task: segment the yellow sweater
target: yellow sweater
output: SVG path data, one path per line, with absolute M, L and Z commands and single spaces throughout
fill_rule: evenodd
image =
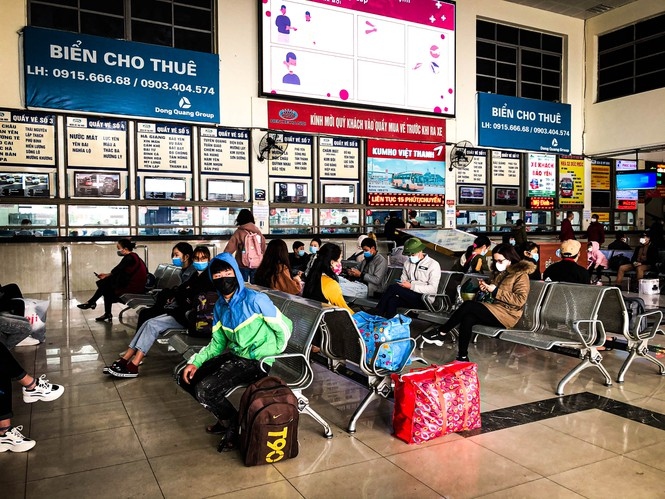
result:
M 338 282 L 324 274 L 321 277 L 321 290 L 323 295 L 327 300 L 329 304 L 347 309 L 351 315 L 355 313 L 347 304 L 344 299 L 341 288 Z

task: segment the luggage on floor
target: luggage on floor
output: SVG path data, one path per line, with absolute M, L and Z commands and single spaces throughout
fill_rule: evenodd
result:
M 298 427 L 299 415 L 297 398 L 286 384 L 277 377 L 268 376 L 249 386 L 245 391 L 241 399 L 239 409 L 240 435 L 239 433 L 240 447 L 245 465 L 250 466 L 280 462 L 280 461 L 298 456 Z
M 425 369 L 415 370 L 403 375 L 393 374 L 395 404 L 393 416 L 394 435 L 407 443 L 422 443 L 450 433 L 475 429 L 481 427 L 480 406 L 480 393 L 476 364 L 468 362 L 459 362 L 440 366 L 433 365 Z
M 411 352 L 411 343 L 407 341 L 396 341 L 410 338 L 410 327 L 411 319 L 404 315 L 397 315 L 390 319 L 369 314 L 365 312 L 357 312 L 352 316 L 366 345 L 366 363 L 371 366 L 376 356 L 376 367 L 393 371 L 400 371 L 407 362 Z

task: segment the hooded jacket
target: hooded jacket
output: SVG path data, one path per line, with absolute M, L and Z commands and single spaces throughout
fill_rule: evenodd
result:
M 587 254 L 588 264 L 587 269 L 593 269 L 601 266 L 604 268 L 608 268 L 608 261 L 604 254 L 600 251 L 599 247 L 599 243 L 596 241 L 590 241 L 588 245 L 590 249 Z
M 239 267 L 242 267 L 242 254 L 245 238 L 248 232 L 261 234 L 261 244 L 262 252 L 265 253 L 266 249 L 266 241 L 259 228 L 253 223 L 248 223 L 239 226 L 229 240 L 224 250 L 225 253 L 235 254 L 235 259 Z
M 494 299 L 494 303 L 483 303 L 496 318 L 507 328 L 514 327 L 523 314 L 523 309 L 526 302 L 530 289 L 530 282 L 528 274 L 535 270 L 535 264 L 527 260 L 522 260 L 512 264 L 503 272 L 497 275 L 494 283 L 497 287 L 493 293 Z
M 228 302 L 220 293 L 214 309 L 213 318 L 212 338 L 209 344 L 191 358 L 189 362 L 199 368 L 205 362 L 223 353 L 227 349 L 239 357 L 258 360 L 266 356 L 279 354 L 284 351 L 292 331 L 292 322 L 278 310 L 267 295 L 246 288 L 235 259 L 228 253 L 221 253 L 213 259 L 208 269 L 209 274 L 213 261 L 217 259 L 225 261 L 233 268 L 238 283 L 238 287 Z M 273 361 L 266 361 L 268 365 Z

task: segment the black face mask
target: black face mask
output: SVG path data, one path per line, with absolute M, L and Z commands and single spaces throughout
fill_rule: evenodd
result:
M 213 279 L 213 284 L 216 290 L 225 296 L 229 295 L 236 291 L 238 287 L 238 282 L 235 276 L 233 277 L 225 277 Z

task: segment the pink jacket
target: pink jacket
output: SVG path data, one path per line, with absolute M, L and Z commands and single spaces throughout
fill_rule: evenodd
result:
M 590 241 L 588 244 L 588 251 L 587 255 L 588 263 L 588 268 L 594 268 L 599 266 L 603 266 L 604 268 L 608 268 L 608 261 L 604 254 L 600 251 L 599 247 L 599 243 L 595 241 Z

